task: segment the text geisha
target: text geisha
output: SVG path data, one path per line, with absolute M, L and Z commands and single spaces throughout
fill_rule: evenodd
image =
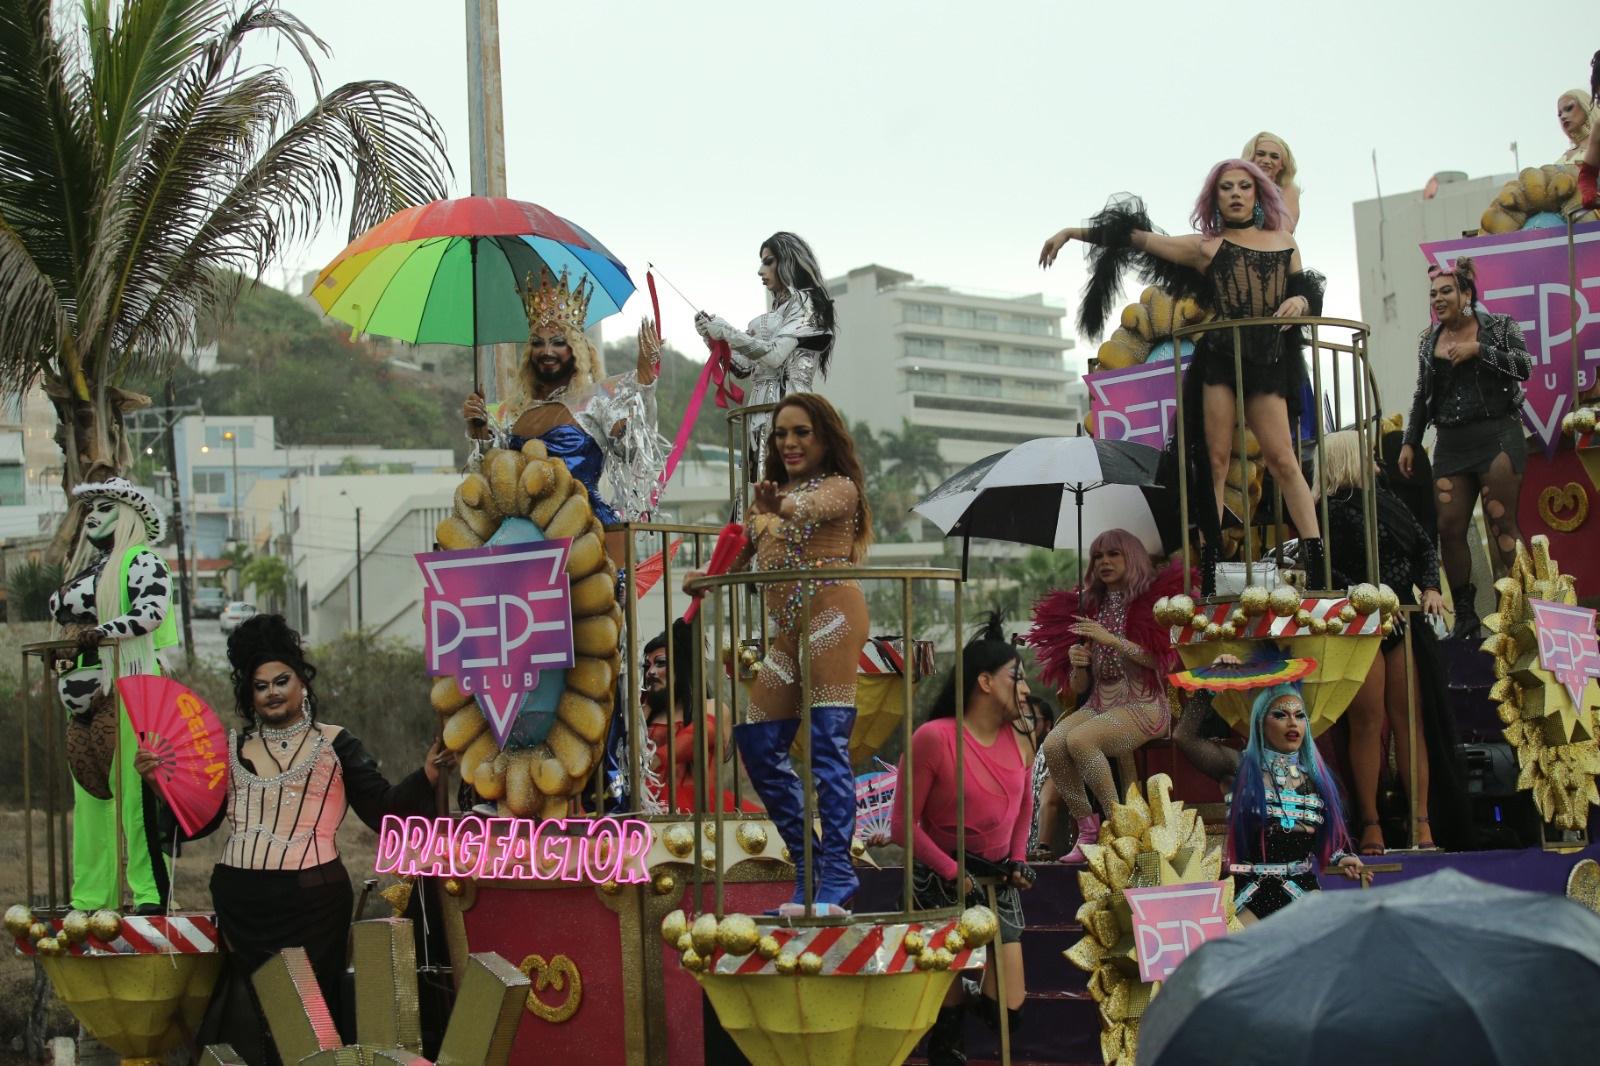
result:
M 653 840 L 649 824 L 636 819 L 533 819 L 468 815 L 462 819 L 385 816 L 381 822 L 374 870 L 381 874 L 466 878 L 477 880 L 558 880 L 598 884 L 643 882 L 649 879 L 645 861 Z

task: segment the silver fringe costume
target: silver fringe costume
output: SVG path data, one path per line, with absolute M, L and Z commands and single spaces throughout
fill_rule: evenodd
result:
M 720 317 L 714 317 L 700 325 L 703 338 L 725 340 L 731 349 L 733 373 L 750 381 L 746 389 L 746 405 L 775 404 L 790 392 L 812 392 L 819 361 L 833 345 L 833 334 L 824 328 L 810 293 L 804 289 L 791 292 L 765 313 L 752 320 L 742 332 Z M 760 464 L 770 430 L 771 415 L 752 416 L 748 422 L 753 463 Z M 759 480 L 756 471 L 749 480 Z

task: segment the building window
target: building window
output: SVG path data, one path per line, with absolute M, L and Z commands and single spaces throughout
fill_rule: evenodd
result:
M 996 397 L 1001 396 L 1001 383 L 999 379 L 995 378 L 971 375 L 961 375 L 959 380 L 961 391 L 969 395 Z
M 209 470 L 195 469 L 192 474 L 193 482 L 193 492 L 197 494 L 224 494 L 227 490 L 227 472 L 220 470 Z
M 999 316 L 993 312 L 975 312 L 975 328 L 991 332 L 998 330 L 999 326 Z
M 904 321 L 915 323 L 938 325 L 942 323 L 943 319 L 942 309 L 940 305 L 915 303 L 905 303 Z
M 927 372 L 919 370 L 911 370 L 904 373 L 905 386 L 909 390 L 932 392 L 943 392 L 947 391 L 945 374 Z
M 945 308 L 944 322 L 946 326 L 970 329 L 975 328 L 976 316 L 971 309 L 952 307 Z
M 907 356 L 930 358 L 943 358 L 945 346 L 943 339 L 917 336 L 908 336 L 905 341 L 906 345 L 906 352 Z

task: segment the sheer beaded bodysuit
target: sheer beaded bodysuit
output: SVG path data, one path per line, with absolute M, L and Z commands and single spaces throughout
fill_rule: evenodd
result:
M 1166 729 L 1170 714 L 1163 682 L 1152 666 L 1125 655 L 1121 650 L 1096 643 L 1090 645 L 1093 686 L 1087 704 L 1061 720 L 1040 747 L 1059 795 L 1075 820 L 1092 814 L 1086 786 L 1106 811 L 1118 800 L 1108 759 L 1129 754 Z M 1126 629 L 1127 600 L 1121 591 L 1109 591 L 1095 619 L 1115 636 L 1124 636 Z
M 810 591 L 811 706 L 854 706 L 858 660 L 870 626 L 864 596 L 855 582 L 820 577 L 814 580 L 766 585 L 763 599 L 775 633 L 757 674 L 749 712 L 749 721 L 799 717 L 802 696 L 799 663 L 800 632 L 805 622 L 805 594 Z M 848 478 L 830 474 L 801 484 L 786 493 L 795 501 L 795 513 L 789 518 L 766 514 L 751 517 L 755 567 L 763 571 L 802 569 L 822 571 L 850 566 L 856 533 L 857 486 Z
M 1223 238 L 1205 274 L 1214 291 L 1213 303 L 1219 320 L 1271 317 L 1286 299 L 1293 250 L 1259 251 Z M 1275 326 L 1253 326 L 1239 328 L 1245 396 L 1270 392 L 1288 398 L 1292 410 L 1297 409 L 1305 376 L 1304 360 L 1287 349 L 1290 334 Z M 1203 384 L 1233 386 L 1233 329 L 1219 329 L 1203 333 L 1195 356 Z

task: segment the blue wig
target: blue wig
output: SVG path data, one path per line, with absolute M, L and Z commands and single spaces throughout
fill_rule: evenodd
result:
M 1288 694 L 1304 700 L 1298 683 L 1276 685 L 1260 691 L 1252 705 L 1248 744 L 1244 750 L 1235 781 L 1229 820 L 1227 853 L 1229 862 L 1265 862 L 1266 810 L 1267 797 L 1264 781 L 1264 720 L 1271 703 Z M 1323 802 L 1324 823 L 1314 832 L 1314 850 L 1323 864 L 1327 864 L 1333 853 L 1349 844 L 1338 783 L 1322 762 L 1315 743 L 1308 730 L 1300 751 L 1300 765 Z M 1245 846 L 1244 841 L 1254 841 L 1254 846 Z

